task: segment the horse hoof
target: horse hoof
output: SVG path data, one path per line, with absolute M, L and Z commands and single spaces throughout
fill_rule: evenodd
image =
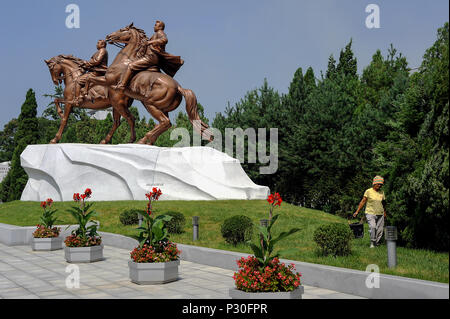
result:
M 107 141 L 103 140 L 99 143 L 102 144 L 106 144 L 106 142 Z
M 136 143 L 139 144 L 147 144 L 145 143 L 146 139 L 141 139 Z
M 56 144 L 57 143 L 57 139 L 55 138 L 51 140 L 50 143 L 51 144 Z

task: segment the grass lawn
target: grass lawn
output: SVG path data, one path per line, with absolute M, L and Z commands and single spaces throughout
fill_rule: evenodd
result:
M 345 257 L 324 257 L 318 254 L 316 246 L 312 239 L 314 230 L 322 224 L 335 222 L 340 223 L 348 223 L 345 219 L 316 210 L 297 207 L 283 202 L 281 207 L 274 210 L 281 215 L 274 227 L 274 233 L 288 230 L 292 227 L 297 227 L 302 230 L 279 243 L 278 248 L 283 249 L 294 247 L 298 252 L 285 255 L 281 258 L 361 270 L 365 271 L 368 264 L 378 264 L 381 273 L 449 283 L 449 254 L 431 251 L 398 247 L 397 253 L 398 265 L 393 271 L 387 267 L 387 254 L 385 244 L 370 250 L 367 223 L 365 227 L 365 236 L 361 239 L 353 239 L 352 244 L 352 255 Z M 244 245 L 233 246 L 226 243 L 221 235 L 220 228 L 222 223 L 226 218 L 239 214 L 245 215 L 251 218 L 256 225 L 263 218 L 268 218 L 268 203 L 264 200 L 220 200 L 216 201 L 160 201 L 153 204 L 157 215 L 169 211 L 178 211 L 184 214 L 186 218 L 185 232 L 178 235 L 171 235 L 171 240 L 179 243 L 248 253 L 252 253 L 250 248 Z M 146 209 L 146 201 L 115 201 L 113 202 L 95 202 L 94 208 L 99 214 L 94 218 L 100 221 L 100 230 L 130 236 L 137 236 L 136 226 L 123 226 L 119 220 L 119 214 L 129 208 Z M 37 224 L 42 211 L 38 202 L 13 202 L 0 204 L 0 223 L 28 226 Z M 53 205 L 58 211 L 58 224 L 69 224 L 75 222 L 71 215 L 64 210 L 76 203 L 70 202 L 57 202 Z M 200 216 L 199 241 L 192 242 L 192 216 Z M 255 229 L 254 236 L 254 242 L 257 237 Z

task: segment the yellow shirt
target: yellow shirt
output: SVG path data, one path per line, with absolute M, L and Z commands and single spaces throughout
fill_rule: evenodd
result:
M 383 215 L 384 211 L 383 205 L 382 204 L 382 200 L 385 200 L 385 196 L 383 191 L 381 190 L 377 192 L 372 188 L 370 188 L 365 191 L 364 195 L 367 199 L 365 212 L 366 214 L 377 215 Z

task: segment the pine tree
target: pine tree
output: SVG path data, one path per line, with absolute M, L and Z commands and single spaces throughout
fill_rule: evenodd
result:
M 11 167 L 7 175 L 0 186 L 0 197 L 2 201 L 10 201 L 20 199 L 21 194 L 26 184 L 28 178 L 26 173 L 22 167 L 20 161 L 20 156 L 26 147 L 28 145 L 38 143 L 39 139 L 39 125 L 37 117 L 37 105 L 34 91 L 30 88 L 26 94 L 26 98 L 21 108 L 21 113 L 18 119 L 18 126 L 16 134 L 14 138 L 16 146 L 14 150 L 11 162 Z
M 352 38 L 349 43 L 346 46 L 344 50 L 341 50 L 338 64 L 336 67 L 336 72 L 340 74 L 342 74 L 346 76 L 357 77 L 357 62 L 355 57 L 351 48 L 352 42 Z
M 13 152 L 16 146 L 14 141 L 14 137 L 16 133 L 18 125 L 18 119 L 13 119 L 6 124 L 5 125 L 3 131 L 0 131 L 0 162 L 4 162 L 9 161 L 12 159 Z

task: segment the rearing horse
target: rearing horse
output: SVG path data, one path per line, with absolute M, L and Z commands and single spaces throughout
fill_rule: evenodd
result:
M 110 97 L 105 95 L 105 89 L 101 86 L 96 85 L 90 88 L 89 92 L 95 91 L 93 102 L 89 101 L 84 101 L 79 105 L 75 105 L 74 101 L 76 97 L 75 92 L 76 79 L 83 74 L 80 64 L 84 61 L 70 55 L 59 55 L 45 61 L 48 67 L 54 84 L 59 85 L 63 81 L 65 86 L 64 91 L 64 99 L 55 99 L 54 101 L 58 114 L 61 118 L 60 126 L 58 131 L 50 143 L 57 143 L 61 138 L 69 116 L 73 107 L 85 108 L 99 110 L 105 109 L 113 106 L 113 126 L 105 138 L 99 143 L 104 144 L 109 143 L 115 131 L 120 124 L 120 119 L 121 115 L 127 119 L 131 129 L 130 143 L 135 142 L 134 118 L 128 109 L 134 100 L 122 94 L 118 94 L 120 104 L 116 100 L 112 101 Z M 65 103 L 64 113 L 61 109 L 60 103 Z
M 97 85 L 101 85 L 107 88 L 108 95 L 114 106 L 117 94 L 125 94 L 125 96 L 141 101 L 148 111 L 159 123 L 141 139 L 137 142 L 141 144 L 153 144 L 162 133 L 169 129 L 171 125 L 168 113 L 176 109 L 180 105 L 183 96 L 186 102 L 186 109 L 189 119 L 196 130 L 200 133 L 202 137 L 208 140 L 212 140 L 212 132 L 208 129 L 208 125 L 202 122 L 198 114 L 197 101 L 196 97 L 193 91 L 183 88 L 171 77 L 163 73 L 146 70 L 138 73 L 132 78 L 128 86 L 124 91 L 116 90 L 111 87 L 117 84 L 121 75 L 126 69 L 129 63 L 136 60 L 148 40 L 144 31 L 135 27 L 131 24 L 126 27 L 110 34 L 105 38 L 108 42 L 113 44 L 124 43 L 125 45 L 108 68 L 105 76 L 89 78 L 86 84 L 88 89 L 90 83 Z M 124 100 L 121 104 L 127 104 Z

